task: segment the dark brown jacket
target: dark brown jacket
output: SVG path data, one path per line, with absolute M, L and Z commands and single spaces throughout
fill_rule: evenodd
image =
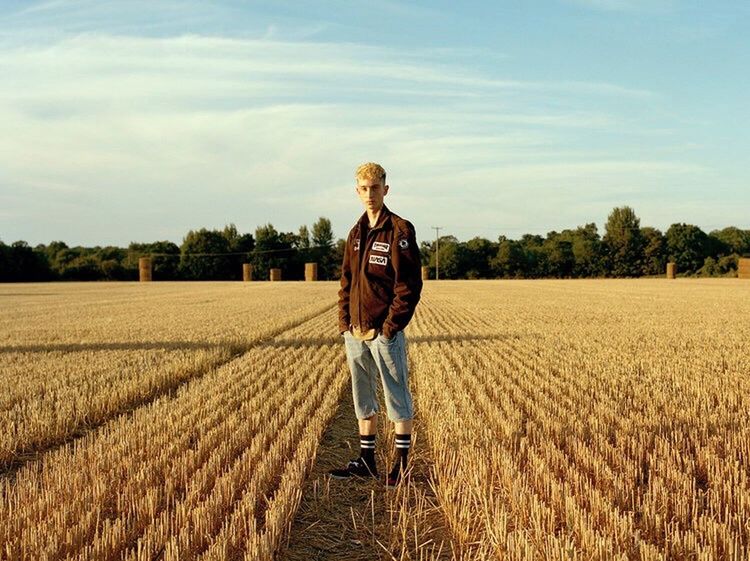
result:
M 404 329 L 414 314 L 422 289 L 420 254 L 413 225 L 408 221 L 394 214 L 384 205 L 374 228 L 368 229 L 368 219 L 366 211 L 349 233 L 344 252 L 339 294 L 339 330 L 342 334 L 354 325 L 365 331 L 372 328 L 380 329 L 385 337 L 390 338 L 397 332 Z

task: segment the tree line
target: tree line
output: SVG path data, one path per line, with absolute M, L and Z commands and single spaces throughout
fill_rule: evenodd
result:
M 667 262 L 675 262 L 679 275 L 714 276 L 735 276 L 739 257 L 750 257 L 750 230 L 728 227 L 706 233 L 694 224 L 674 223 L 664 233 L 655 227 L 641 226 L 640 220 L 632 208 L 625 206 L 612 209 L 606 222 L 603 237 L 599 234 L 596 224 L 592 223 L 572 229 L 548 232 L 546 236 L 527 234 L 516 240 L 501 236 L 494 242 L 477 236 L 466 242 L 460 242 L 453 236 L 440 237 L 439 243 L 423 241 L 421 245 L 424 263 L 430 267 L 431 277 L 434 278 L 436 263 L 435 245 L 439 246 L 439 278 L 563 278 L 652 276 L 665 274 Z
M 310 229 L 304 224 L 297 233 L 280 232 L 270 223 L 257 227 L 254 234 L 248 233 L 241 234 L 233 223 L 219 230 L 206 229 L 190 230 L 184 237 L 180 246 L 170 241 L 159 241 L 148 243 L 131 242 L 127 248 L 113 246 L 71 247 L 59 240 L 31 247 L 24 240 L 7 245 L 0 241 L 0 281 L 13 282 L 61 280 L 79 281 L 98 280 L 138 280 L 139 257 L 151 256 L 154 280 L 242 280 L 242 263 L 253 263 L 255 279 L 268 280 L 270 268 L 281 268 L 284 280 L 299 280 L 304 278 L 304 263 L 313 261 L 318 263 L 318 279 L 334 279 L 338 273 L 338 250 L 329 218 L 320 217 Z
M 717 276 L 735 276 L 739 257 L 750 256 L 750 231 L 731 226 L 705 233 L 697 225 L 674 223 L 663 233 L 657 228 L 643 226 L 632 207 L 615 207 L 608 217 L 601 237 L 595 222 L 559 232 L 551 231 L 545 236 L 526 234 L 515 240 L 501 235 L 495 242 L 479 236 L 463 243 L 450 235 L 440 237 L 438 241 L 421 241 L 422 263 L 430 269 L 430 277 L 434 279 L 438 260 L 440 279 L 634 277 L 664 274 L 667 261 L 675 262 L 680 275 Z M 318 279 L 333 280 L 339 277 L 345 239 L 335 240 L 329 219 L 321 217 L 309 228 L 304 224 L 297 232 L 279 232 L 270 223 L 257 227 L 254 233 L 240 233 L 232 223 L 219 230 L 189 230 L 180 246 L 170 241 L 130 244 L 126 249 L 114 246 L 69 247 L 61 240 L 33 247 L 21 240 L 8 245 L 0 241 L 0 281 L 11 282 L 65 280 L 138 280 L 138 258 L 152 255 L 154 280 L 241 280 L 243 263 L 253 263 L 255 279 L 268 280 L 270 268 L 280 268 L 284 280 L 304 279 L 304 262 L 318 262 Z

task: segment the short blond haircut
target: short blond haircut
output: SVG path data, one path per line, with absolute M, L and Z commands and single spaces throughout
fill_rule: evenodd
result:
M 358 167 L 355 174 L 355 179 L 364 179 L 373 180 L 373 179 L 382 181 L 382 184 L 385 185 L 386 177 L 386 172 L 382 166 L 373 162 L 367 162 Z

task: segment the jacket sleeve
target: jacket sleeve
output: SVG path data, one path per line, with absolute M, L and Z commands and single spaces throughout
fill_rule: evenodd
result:
M 344 251 L 340 282 L 340 289 L 338 293 L 339 325 L 339 333 L 342 334 L 349 329 L 351 321 L 349 308 L 352 276 L 350 262 L 351 232 L 347 239 Z
M 391 338 L 396 332 L 404 329 L 412 318 L 420 298 L 423 284 L 421 276 L 421 261 L 414 228 L 411 223 L 406 222 L 406 229 L 397 228 L 394 241 L 391 245 L 391 259 L 395 271 L 394 294 L 388 313 L 383 325 L 382 333 L 387 338 Z

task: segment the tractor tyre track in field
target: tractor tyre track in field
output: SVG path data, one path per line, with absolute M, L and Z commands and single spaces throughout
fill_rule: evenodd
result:
M 395 489 L 384 488 L 384 477 L 395 460 L 393 424 L 386 418 L 382 390 L 378 387 L 380 407 L 376 451 L 377 464 L 380 476 L 378 480 L 338 480 L 330 478 L 327 470 L 345 465 L 347 461 L 359 456 L 359 438 L 349 382 L 344 387 L 336 414 L 320 442 L 315 462 L 305 483 L 301 503 L 291 527 L 286 544 L 275 558 L 280 561 L 352 560 L 365 561 L 404 559 L 445 560 L 454 558 L 450 534 L 434 491 L 431 457 L 428 439 L 419 435 L 420 426 L 419 411 L 415 412 L 412 448 L 409 453 L 410 479 Z
M 199 379 L 211 371 L 239 359 L 253 349 L 267 345 L 274 346 L 274 340 L 285 333 L 298 327 L 306 322 L 330 312 L 336 305 L 328 305 L 298 317 L 292 322 L 283 325 L 244 345 L 230 344 L 228 348 L 229 356 L 215 361 L 207 361 L 188 374 L 156 387 L 150 392 L 135 399 L 127 401 L 100 420 L 92 423 L 81 423 L 62 438 L 53 441 L 41 447 L 19 451 L 17 457 L 9 462 L 0 463 L 0 478 L 12 478 L 23 466 L 40 459 L 46 454 L 71 444 L 83 437 L 103 427 L 109 423 L 142 407 L 147 406 L 159 399 L 164 397 L 168 398 L 176 395 L 180 388 L 191 382 Z

